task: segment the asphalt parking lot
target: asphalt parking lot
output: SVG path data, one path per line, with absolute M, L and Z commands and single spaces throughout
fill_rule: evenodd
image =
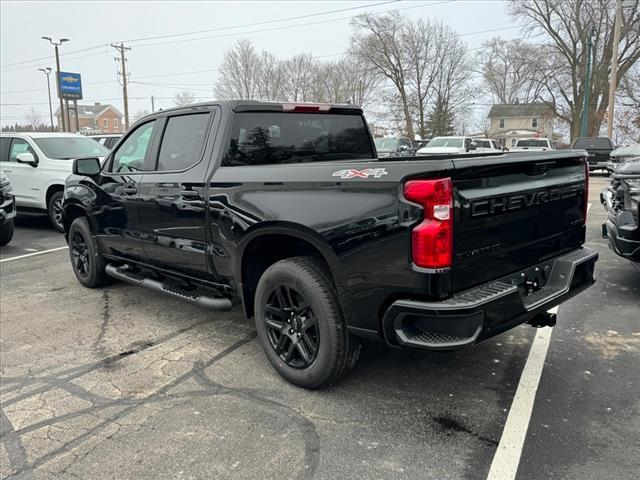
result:
M 520 460 L 517 479 L 632 479 L 639 472 L 638 440 L 640 436 L 640 272 L 609 251 L 599 232 L 605 214 L 597 196 L 607 179 L 592 176 L 587 245 L 601 253 L 594 287 L 559 307 L 558 324 L 551 332 L 548 348 L 541 357 L 538 387 L 529 392 L 533 407 L 509 415 L 525 390 L 518 388 L 538 331 L 525 325 L 468 350 L 448 354 L 394 350 L 368 342 L 355 372 L 339 384 L 321 391 L 304 391 L 281 380 L 268 364 L 257 341 L 253 324 L 237 308 L 230 313 L 209 312 L 137 287 L 117 282 L 102 290 L 86 290 L 76 280 L 69 265 L 64 239 L 39 218 L 20 219 L 13 242 L 0 250 L 1 296 L 0 350 L 1 406 L 0 476 L 4 478 L 63 479 L 163 478 L 304 479 L 471 479 L 506 478 L 496 463 Z M 522 447 L 509 452 L 514 426 L 529 423 Z M 501 450 L 508 460 L 494 460 Z

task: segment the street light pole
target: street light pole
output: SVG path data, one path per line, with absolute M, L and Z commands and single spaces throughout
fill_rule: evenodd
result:
M 621 10 L 622 10 L 621 0 L 616 0 L 616 11 L 614 29 L 612 60 L 610 79 L 609 100 L 607 123 L 607 135 L 611 140 L 613 133 L 613 124 L 615 100 L 615 96 L 617 80 L 618 60 L 618 46 L 620 39 Z
M 56 70 L 56 79 L 57 91 L 59 100 L 60 108 L 60 112 L 62 127 L 62 131 L 67 131 L 67 127 L 65 120 L 65 115 L 62 96 L 61 97 L 60 80 L 60 68 L 59 51 L 58 47 L 63 43 L 70 40 L 66 38 L 61 38 L 57 43 L 50 37 L 44 37 L 43 35 L 42 39 L 47 40 L 53 45 L 55 46 Z
M 52 70 L 49 66 L 45 68 L 41 68 L 37 70 L 41 71 L 46 74 L 47 82 L 48 97 L 50 114 L 50 120 L 51 130 L 53 133 L 54 129 L 53 117 L 52 108 L 51 94 L 50 87 L 50 81 L 49 77 Z
M 593 26 L 589 34 L 587 45 L 587 63 L 585 71 L 584 86 L 584 99 L 583 104 L 580 134 L 581 138 L 587 136 L 587 131 L 589 111 L 591 73 L 592 65 L 592 56 L 593 38 L 596 34 L 596 28 Z

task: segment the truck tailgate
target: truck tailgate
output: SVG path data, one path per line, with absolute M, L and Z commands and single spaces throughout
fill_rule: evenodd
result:
M 452 288 L 456 292 L 520 270 L 578 248 L 584 240 L 584 220 L 587 186 L 584 155 L 576 152 L 548 152 L 544 154 L 524 155 L 520 158 L 454 159 L 455 171 L 452 177 L 454 189 L 454 218 Z

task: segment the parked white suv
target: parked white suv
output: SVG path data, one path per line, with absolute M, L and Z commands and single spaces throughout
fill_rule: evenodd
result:
M 21 214 L 28 213 L 46 212 L 54 228 L 63 232 L 62 217 L 62 203 L 65 179 L 72 171 L 73 159 L 80 157 L 105 157 L 110 151 L 92 139 L 77 134 L 57 133 L 16 133 L 8 132 L 0 134 L 0 173 L 9 178 L 15 200 Z

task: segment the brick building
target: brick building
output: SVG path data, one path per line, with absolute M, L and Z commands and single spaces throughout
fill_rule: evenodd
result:
M 78 104 L 78 121 L 79 125 L 76 125 L 75 115 L 72 104 L 70 103 L 70 112 L 71 131 L 77 131 L 84 134 L 107 133 L 122 133 L 124 129 L 123 116 L 116 108 L 109 104 L 103 104 L 96 102 L 92 105 L 86 105 Z M 58 125 L 62 125 L 62 122 L 59 109 L 57 109 L 56 114 Z

